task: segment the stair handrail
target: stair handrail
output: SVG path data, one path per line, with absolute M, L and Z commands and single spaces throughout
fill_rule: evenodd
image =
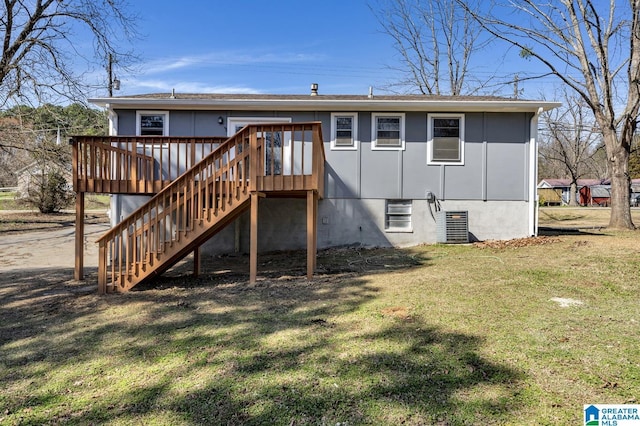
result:
M 224 217 L 235 208 L 235 203 L 247 199 L 249 193 L 263 191 L 258 176 L 284 175 L 281 163 L 278 173 L 273 170 L 273 156 L 278 152 L 283 162 L 286 137 L 290 137 L 291 151 L 290 161 L 294 162 L 293 147 L 296 132 L 311 132 L 312 154 L 311 175 L 305 173 L 305 167 L 301 166 L 301 175 L 311 178 L 308 183 L 307 190 L 321 191 L 324 183 L 324 149 L 320 122 L 274 123 L 249 124 L 235 134 L 157 193 L 98 239 L 100 255 L 99 272 L 99 287 L 103 293 L 107 287 L 107 251 L 119 259 L 116 267 L 112 260 L 111 266 L 112 286 L 115 282 L 113 277 L 117 270 L 120 277 L 124 274 L 138 276 L 139 268 L 144 269 L 154 263 L 146 256 L 158 256 L 166 250 L 160 243 L 177 244 L 194 229 L 194 223 L 213 220 L 212 215 Z M 267 151 L 271 153 L 271 171 L 266 169 Z M 298 175 L 294 171 L 295 167 L 291 162 L 289 176 Z M 280 137 L 267 135 L 280 133 Z M 281 142 L 274 146 L 276 140 Z
M 152 205 L 151 201 L 162 198 L 166 193 L 172 191 L 173 187 L 183 183 L 187 176 L 198 174 L 194 171 L 201 171 L 205 166 L 210 164 L 210 160 L 224 152 L 226 148 L 233 144 L 236 139 L 247 136 L 250 137 L 251 133 L 257 132 L 259 128 L 272 127 L 276 126 L 268 123 L 263 123 L 259 124 L 249 124 L 230 137 L 218 147 L 191 168 L 187 170 L 181 175 L 157 193 L 142 206 L 137 209 L 100 237 L 96 242 L 100 243 L 105 240 L 122 231 L 125 227 L 130 226 L 133 219 L 145 210 L 147 205 Z M 292 123 L 278 123 L 277 127 L 284 127 L 315 126 L 314 143 L 320 152 L 317 160 L 321 165 L 316 164 L 314 168 L 319 166 L 322 171 L 325 158 L 320 122 L 294 122 Z M 260 167 L 249 167 L 251 176 L 246 176 L 250 185 L 255 181 L 256 173 Z M 317 176 L 319 186 L 323 186 L 324 180 L 324 175 Z M 255 150 L 259 147 L 250 146 L 251 151 Z M 251 156 L 249 161 L 254 161 Z M 257 143 L 262 143 L 256 139 Z M 257 188 L 251 188 L 252 191 Z M 129 222 L 126 220 L 132 218 Z
M 227 148 L 231 145 L 235 146 L 234 142 L 245 134 L 250 132 L 249 126 L 245 126 L 242 130 L 230 137 L 218 147 L 191 168 L 187 170 L 181 175 L 157 193 L 143 205 L 137 209 L 101 236 L 96 242 L 100 243 L 122 232 L 125 228 L 130 226 L 133 222 L 137 221 L 137 217 L 150 208 L 146 206 L 153 206 L 152 202 L 163 198 L 169 192 L 173 191 L 174 187 L 184 185 L 185 181 L 187 177 L 195 174 L 205 168 L 211 166 L 211 160 L 221 157 L 222 153 L 227 152 Z

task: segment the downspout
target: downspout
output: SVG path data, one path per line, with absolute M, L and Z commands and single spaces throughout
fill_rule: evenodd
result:
M 529 187 L 529 215 L 528 234 L 531 236 L 537 236 L 538 232 L 538 201 L 537 190 L 538 168 L 538 148 L 537 141 L 539 116 L 543 111 L 543 107 L 539 107 L 536 113 L 532 116 L 530 126 L 530 142 Z
M 115 226 L 120 222 L 121 210 L 121 196 L 113 193 L 110 197 L 110 207 L 108 213 L 109 218 L 111 227 Z M 117 136 L 118 132 L 118 116 L 112 109 L 110 104 L 105 105 L 108 115 L 108 136 Z

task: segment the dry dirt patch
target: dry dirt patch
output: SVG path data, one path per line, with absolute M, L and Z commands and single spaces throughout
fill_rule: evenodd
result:
M 14 234 L 29 231 L 34 231 L 51 230 L 67 228 L 71 228 L 75 226 L 75 214 L 66 212 L 54 214 L 43 214 L 38 212 L 28 211 L 0 211 L 0 235 Z M 92 224 L 107 223 L 108 219 L 104 213 L 92 213 L 85 215 L 85 224 Z
M 559 238 L 544 236 L 539 236 L 537 237 L 533 237 L 505 240 L 489 240 L 487 241 L 474 243 L 474 246 L 481 248 L 504 249 L 509 248 L 518 248 L 530 246 L 545 245 L 557 243 L 561 241 Z

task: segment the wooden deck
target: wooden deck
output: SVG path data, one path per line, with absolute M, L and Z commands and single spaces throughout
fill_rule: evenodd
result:
M 257 273 L 258 202 L 260 197 L 305 197 L 307 201 L 307 277 L 311 278 L 314 270 L 317 239 L 317 203 L 324 191 L 324 150 L 320 122 L 249 125 L 230 138 L 122 137 L 103 137 L 81 136 L 72 138 L 74 183 L 76 194 L 76 254 L 75 279 L 83 279 L 84 197 L 85 192 L 117 194 L 141 194 L 153 196 L 150 200 L 100 238 L 99 287 L 100 292 L 123 291 L 166 270 L 190 252 L 196 253 L 195 274 L 198 268 L 199 246 L 246 210 L 251 211 L 250 280 L 255 282 Z

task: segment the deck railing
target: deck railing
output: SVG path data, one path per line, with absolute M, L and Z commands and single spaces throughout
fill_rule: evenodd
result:
M 125 291 L 150 276 L 161 272 L 204 242 L 216 231 L 238 215 L 248 204 L 249 192 L 286 192 L 293 195 L 299 192 L 317 191 L 321 197 L 324 180 L 324 151 L 320 123 L 251 124 L 220 145 L 162 189 L 144 205 L 130 215 L 99 239 L 99 291 Z M 97 187 L 110 188 L 109 175 L 100 168 L 87 167 L 96 175 L 102 173 Z M 97 152 L 113 153 L 117 138 L 110 138 L 106 149 Z M 138 155 L 132 156 L 125 163 L 151 161 Z M 84 139 L 77 139 L 77 146 L 97 146 Z M 92 158 L 92 148 L 88 148 L 88 158 Z M 79 187 L 86 185 L 78 178 Z M 83 170 L 79 160 L 77 170 Z M 111 154 L 115 160 L 122 157 Z
M 111 136 L 107 137 L 93 136 L 76 136 L 71 139 L 73 147 L 74 189 L 77 192 L 148 194 L 156 193 L 226 141 L 226 137 L 152 137 L 148 136 L 128 137 Z
M 324 171 L 325 157 L 321 127 L 320 123 L 281 123 L 277 124 L 264 124 L 252 126 L 252 134 L 259 146 L 265 152 L 258 152 L 258 160 L 256 166 L 256 190 L 265 192 L 317 190 L 322 198 L 324 191 Z

